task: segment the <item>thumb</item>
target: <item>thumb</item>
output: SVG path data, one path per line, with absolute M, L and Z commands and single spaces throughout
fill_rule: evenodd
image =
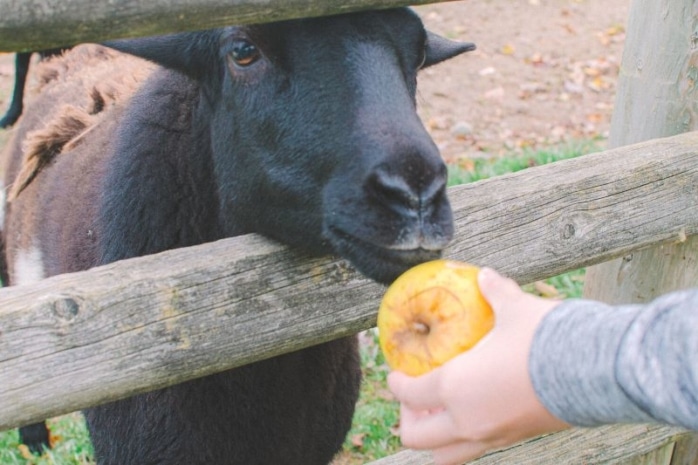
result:
M 485 267 L 480 270 L 478 277 L 478 285 L 482 294 L 495 311 L 503 306 L 504 304 L 513 300 L 520 296 L 523 292 L 517 283 L 512 279 L 504 277 L 491 268 Z

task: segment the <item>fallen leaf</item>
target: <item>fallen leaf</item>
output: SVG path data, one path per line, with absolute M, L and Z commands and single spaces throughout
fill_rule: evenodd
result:
M 471 136 L 473 133 L 473 127 L 469 123 L 461 121 L 455 124 L 451 129 L 451 134 L 457 138 L 457 139 L 464 140 Z
M 448 119 L 444 117 L 433 117 L 428 120 L 427 125 L 430 130 L 447 130 L 450 125 Z
M 49 447 L 53 449 L 61 442 L 63 441 L 63 437 L 62 436 L 58 434 L 54 434 L 53 431 L 50 431 L 49 436 Z
M 621 34 L 625 32 L 625 29 L 623 25 L 618 24 L 610 27 L 605 31 L 606 35 L 611 36 L 615 36 Z
M 545 63 L 544 57 L 539 53 L 535 53 L 529 57 L 525 59 L 526 62 L 535 66 L 542 65 Z
M 462 169 L 471 172 L 475 170 L 475 164 L 474 160 L 467 158 L 460 158 L 457 163 L 458 167 Z
M 597 77 L 601 75 L 602 74 L 602 70 L 596 67 L 588 66 L 583 69 L 584 74 L 589 77 Z
M 573 35 L 577 35 L 577 31 L 576 30 L 572 25 L 568 24 L 563 24 L 562 26 L 569 34 Z
M 501 49 L 500 52 L 505 55 L 513 55 L 515 52 L 515 48 L 513 45 L 509 44 L 505 44 Z
M 548 298 L 554 298 L 559 297 L 559 293 L 557 289 L 553 286 L 543 281 L 537 281 L 534 283 L 534 287 L 539 294 L 543 297 Z
M 356 434 L 351 437 L 351 445 L 357 448 L 362 448 L 364 445 L 364 437 L 367 435 L 364 433 L 359 433 L 361 434 Z
M 28 446 L 24 444 L 19 444 L 18 447 L 20 454 L 24 459 L 29 460 L 33 460 L 34 457 L 30 450 Z
M 600 32 L 596 34 L 597 38 L 602 45 L 607 46 L 611 43 L 611 41 L 610 37 L 601 32 Z
M 564 137 L 567 132 L 566 128 L 564 126 L 556 125 L 551 129 L 550 133 L 552 137 L 558 140 L 560 140 Z
M 602 45 L 607 46 L 613 42 L 616 43 L 624 40 L 625 34 L 625 30 L 624 26 L 620 25 L 615 25 L 610 27 L 603 31 L 597 32 L 596 36 Z
M 530 148 L 534 146 L 535 144 L 535 140 L 528 138 L 524 138 L 520 139 L 517 139 L 514 144 L 516 148 L 521 149 Z M 532 164 L 533 160 L 530 160 L 529 165 L 529 167 L 535 166 Z
M 502 100 L 504 97 L 505 93 L 504 88 L 500 86 L 485 92 L 484 96 L 486 99 L 493 100 Z
M 587 84 L 589 88 L 596 92 L 600 92 L 605 89 L 609 87 L 608 86 L 602 78 L 601 76 L 597 76 L 591 81 Z
M 603 114 L 599 113 L 591 113 L 586 115 L 586 118 L 588 122 L 597 124 L 598 123 L 602 122 L 604 118 Z

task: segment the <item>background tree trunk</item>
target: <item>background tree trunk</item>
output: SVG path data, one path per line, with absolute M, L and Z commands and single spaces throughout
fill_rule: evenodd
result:
M 698 14 L 698 3 L 691 0 L 634 0 L 628 22 L 627 35 L 611 129 L 610 147 L 615 147 L 698 129 Z M 675 244 L 664 245 L 635 252 L 624 257 L 588 269 L 584 296 L 612 303 L 628 303 L 645 302 L 670 290 L 698 286 L 698 237 L 693 236 Z
M 698 2 L 691 0 L 633 0 L 627 27 L 627 36 L 620 73 L 618 89 L 611 127 L 610 147 L 616 147 L 655 138 L 673 135 L 698 128 L 698 94 Z M 698 237 L 682 237 L 677 243 L 653 247 L 631 253 L 622 258 L 591 267 L 587 271 L 584 297 L 612 303 L 631 303 L 646 302 L 664 293 L 678 289 L 698 286 Z M 650 457 L 634 459 L 624 463 L 636 464 L 653 463 L 678 465 L 698 462 L 698 435 L 693 435 L 657 451 Z

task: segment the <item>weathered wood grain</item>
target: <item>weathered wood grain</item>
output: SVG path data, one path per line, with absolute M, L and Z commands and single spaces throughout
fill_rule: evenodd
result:
M 697 43 L 698 12 L 694 0 L 677 0 L 667 3 L 650 0 L 638 0 L 633 3 L 628 23 L 627 39 L 620 71 L 618 88 L 609 141 L 612 148 L 656 138 L 670 136 L 688 131 L 698 130 L 698 89 L 696 85 L 698 52 Z M 623 260 L 615 260 L 590 269 L 587 276 L 585 293 L 590 297 L 613 303 L 645 302 L 659 295 L 676 289 L 694 286 L 698 280 L 698 237 L 673 245 L 666 245 L 637 252 Z M 648 47 L 647 44 L 662 44 L 658 47 Z
M 683 436 L 675 442 L 671 458 L 670 465 L 695 465 L 697 462 L 696 457 L 698 457 L 698 442 L 695 434 Z
M 434 465 L 431 455 L 427 452 L 409 450 L 405 450 L 390 456 L 371 462 L 365 465 Z
M 354 333 L 373 326 L 383 288 L 359 276 L 342 260 L 306 257 L 257 236 L 246 236 L 126 261 L 75 274 L 54 277 L 32 285 L 0 290 L 0 430 L 204 375 Z M 625 253 L 635 247 L 682 239 L 698 230 L 698 132 L 660 140 L 536 168 L 450 190 L 457 223 L 457 237 L 446 256 L 492 266 L 524 283 Z
M 474 465 L 546 465 L 579 464 L 591 465 L 596 464 L 621 464 L 633 459 L 637 463 L 637 457 L 648 456 L 646 464 L 655 463 L 657 453 L 665 454 L 664 447 L 688 435 L 683 429 L 651 425 L 628 425 L 626 426 L 605 426 L 597 428 L 577 428 L 559 433 L 538 438 L 515 445 L 507 449 L 494 452 L 467 463 Z M 433 465 L 430 454 L 408 450 L 373 462 L 367 465 Z
M 0 297 L 0 429 L 82 408 L 92 403 L 108 401 L 153 388 L 161 387 L 350 334 L 373 325 L 375 304 L 383 289 L 350 270 L 344 262 L 304 257 L 258 236 L 252 235 L 96 268 L 88 272 L 57 276 L 31 286 L 2 289 Z
M 552 164 L 452 189 L 450 195 L 455 207 L 458 238 L 449 250 L 450 255 L 479 264 L 502 269 L 521 282 L 528 282 L 616 257 L 622 257 L 633 251 L 653 244 L 682 242 L 698 231 L 698 174 L 697 155 L 698 132 L 669 138 L 661 139 Z
M 226 25 L 268 22 L 303 17 L 309 17 L 351 12 L 366 9 L 376 9 L 432 3 L 437 0 L 227 0 L 121 0 L 117 1 L 107 0 L 0 0 L 0 51 L 11 51 L 38 50 L 87 42 L 101 42 L 109 39 L 155 35 L 181 31 L 206 29 Z

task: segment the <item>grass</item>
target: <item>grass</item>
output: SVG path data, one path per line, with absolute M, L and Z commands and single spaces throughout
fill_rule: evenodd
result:
M 364 377 L 352 429 L 346 439 L 342 452 L 332 465 L 358 465 L 393 454 L 401 449 L 397 431 L 399 424 L 398 405 L 392 397 L 386 386 L 387 368 L 378 344 L 376 329 L 361 333 L 361 358 Z M 84 421 L 81 415 L 76 413 L 55 419 L 50 421 L 55 447 L 40 457 L 28 455 L 19 443 L 17 430 L 0 433 L 0 465 L 91 465 L 92 450 Z M 476 181 L 490 177 L 556 161 L 571 158 L 598 150 L 598 143 L 591 141 L 527 152 L 501 158 L 468 160 L 458 166 L 450 166 L 449 185 Z M 584 270 L 578 270 L 525 286 L 528 292 L 549 297 L 580 297 L 583 285 Z
M 388 390 L 386 380 L 389 371 L 382 353 L 379 347 L 377 329 L 366 331 L 360 335 L 361 347 L 360 351 L 363 376 L 361 391 L 354 418 L 352 428 L 346 439 L 342 453 L 333 465 L 347 465 L 360 464 L 395 453 L 402 448 L 397 433 L 399 422 L 398 404 Z
M 593 140 L 572 142 L 542 149 L 524 149 L 521 153 L 501 157 L 489 158 L 462 159 L 458 164 L 449 166 L 449 185 L 455 185 L 468 183 L 503 174 L 515 172 L 528 168 L 567 159 L 573 158 L 600 150 L 599 141 Z
M 86 426 L 82 415 L 78 413 L 67 415 L 49 420 L 49 426 L 54 447 L 40 456 L 30 454 L 26 447 L 19 444 L 19 435 L 16 429 L 0 434 L 0 464 L 5 465 L 86 465 L 95 463 L 91 460 L 93 454 Z

